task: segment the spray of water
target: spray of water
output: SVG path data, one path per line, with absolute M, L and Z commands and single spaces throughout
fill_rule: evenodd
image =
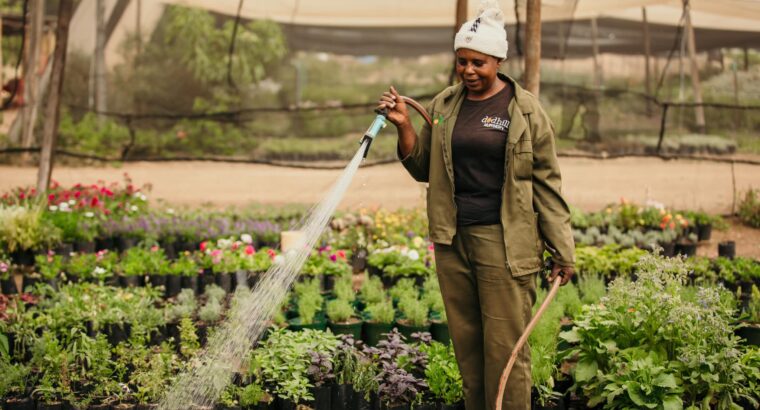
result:
M 231 379 L 232 373 L 239 370 L 242 361 L 266 328 L 268 322 L 283 301 L 314 246 L 324 230 L 357 171 L 364 154 L 366 142 L 364 142 L 324 199 L 315 206 L 304 220 L 299 230 L 303 231 L 303 235 L 295 246 L 285 253 L 282 261 L 272 266 L 252 290 L 243 289 L 236 292 L 226 321 L 220 325 L 208 341 L 207 345 L 185 372 L 181 373 L 165 395 L 159 406 L 160 410 L 185 410 L 193 408 L 211 406 L 218 398 Z

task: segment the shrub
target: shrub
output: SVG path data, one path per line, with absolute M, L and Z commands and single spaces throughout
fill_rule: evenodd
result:
M 386 300 L 371 304 L 370 304 L 365 308 L 370 320 L 377 323 L 389 324 L 393 323 L 395 316 L 395 311 L 392 302 L 388 300 Z
M 750 188 L 745 194 L 744 198 L 740 201 L 738 214 L 743 223 L 752 227 L 760 228 L 760 190 Z

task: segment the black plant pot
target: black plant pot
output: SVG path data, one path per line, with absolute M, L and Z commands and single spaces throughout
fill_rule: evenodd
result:
M 214 273 L 209 270 L 204 270 L 203 273 L 198 276 L 198 294 L 203 294 L 207 286 L 212 284 L 216 284 L 216 277 Z
M 446 344 L 450 344 L 450 337 L 448 324 L 443 322 L 437 321 L 431 321 L 430 330 L 431 335 L 434 340 Z
M 332 410 L 333 408 L 331 403 L 332 391 L 331 386 L 327 385 L 315 387 L 312 388 L 312 393 L 314 397 L 314 401 L 310 403 L 314 410 Z
M 184 289 L 191 289 L 197 295 L 199 294 L 198 289 L 198 278 L 197 274 L 192 276 L 182 276 L 181 279 L 181 288 Z
M 75 244 L 75 249 L 78 253 L 85 254 L 95 253 L 95 250 L 96 246 L 94 241 L 90 240 L 91 241 L 83 240 L 78 240 Z
M 23 276 L 22 285 L 22 291 L 23 291 L 29 287 L 33 288 L 36 284 L 41 282 L 42 281 L 40 277 L 38 276 L 25 276 L 27 275 Z
M 363 332 L 364 334 L 363 339 L 366 344 L 370 346 L 376 346 L 379 341 L 383 339 L 383 335 L 389 333 L 393 328 L 393 324 L 376 323 L 370 322 L 365 322 L 363 328 Z
M 753 346 L 760 346 L 760 324 L 755 324 L 749 323 L 748 325 L 740 328 L 736 329 L 735 334 L 741 338 L 746 345 Z
M 726 241 L 718 243 L 718 257 L 725 257 L 731 259 L 735 259 L 736 250 L 735 241 Z
M 697 244 L 685 243 L 676 244 L 676 254 L 681 255 L 688 257 L 692 257 L 696 255 Z
M 155 346 L 159 345 L 164 342 L 167 338 L 167 328 L 164 324 L 155 329 L 151 330 L 149 337 L 149 343 L 151 346 Z
M 48 403 L 38 402 L 37 405 L 37 410 L 63 410 L 63 403 L 61 402 L 54 402 Z
M 422 332 L 428 332 L 430 328 L 430 323 L 420 326 L 415 326 L 408 324 L 403 321 L 396 322 L 396 326 L 401 334 L 408 340 L 412 340 L 412 334 Z
M 367 264 L 367 270 L 370 276 L 376 276 L 381 277 L 383 276 L 383 272 L 379 267 L 372 265 Z
M 153 287 L 165 287 L 166 285 L 166 281 L 167 279 L 165 275 L 156 274 L 152 274 L 148 276 L 150 285 Z
M 249 272 L 247 278 L 247 284 L 249 288 L 250 289 L 254 289 L 260 278 L 263 274 L 264 273 L 256 272 Z
M 667 257 L 672 257 L 676 255 L 675 250 L 676 246 L 674 242 L 670 242 L 668 243 L 660 244 L 663 248 L 662 252 L 662 256 Z
M 698 239 L 700 241 L 709 241 L 711 237 L 712 229 L 712 224 L 706 224 L 704 225 L 697 225 L 697 229 Z
M 231 293 L 233 289 L 232 285 L 234 273 L 217 273 L 215 276 L 215 283 L 220 287 L 227 293 Z
M 241 406 L 227 406 L 219 404 L 218 404 L 213 408 L 216 410 L 240 410 L 242 409 Z
M 451 404 L 441 404 L 440 406 L 440 410 L 463 410 L 465 409 L 464 404 L 463 402 L 457 402 L 459 403 Z
M 351 264 L 354 272 L 360 272 L 364 271 L 367 267 L 367 259 L 368 253 L 366 249 L 358 249 L 352 256 Z
M 87 408 L 87 410 L 111 410 L 111 406 L 108 404 L 90 404 Z
M 331 393 L 331 401 L 332 409 L 337 410 L 350 410 L 354 408 L 354 392 L 352 384 L 336 384 L 332 386 Z
M 65 259 L 69 258 L 71 253 L 74 252 L 74 247 L 72 243 L 60 243 L 54 250 L 55 254 L 60 255 Z
M 56 291 L 60 290 L 59 289 L 59 279 L 57 278 L 46 279 L 45 282 L 46 284 Z
M 353 406 L 350 408 L 357 410 L 372 410 L 372 403 L 370 399 L 365 398 L 362 392 L 353 391 Z
M 18 292 L 16 283 L 13 273 L 6 279 L 0 280 L 0 288 L 2 289 L 2 293 L 6 295 L 11 295 L 19 293 Z
M 135 238 L 125 237 L 121 236 L 123 237 L 119 237 L 118 242 L 118 247 L 120 252 L 123 252 L 137 245 L 137 241 Z
M 135 404 L 127 403 L 121 403 L 112 406 L 112 410 L 135 410 L 136 406 Z
M 438 406 L 434 403 L 422 403 L 417 405 L 416 405 L 412 408 L 415 410 L 437 410 Z
M 279 410 L 296 410 L 297 404 L 292 401 L 288 399 L 280 398 L 278 397 L 276 401 L 276 408 Z
M 163 249 L 167 259 L 171 260 L 175 260 L 177 257 L 177 252 L 175 247 L 175 243 L 164 240 L 160 241 L 161 248 Z
M 182 287 L 182 277 L 177 275 L 170 275 L 166 276 L 165 287 L 165 297 L 170 298 L 176 296 L 180 291 Z
M 338 335 L 343 334 L 352 335 L 355 340 L 360 340 L 362 333 L 363 323 L 360 319 L 353 318 L 352 320 L 346 323 L 334 323 L 328 320 L 328 326 L 332 333 Z
M 120 287 L 124 288 L 133 287 L 139 287 L 140 285 L 140 278 L 141 277 L 132 275 L 130 276 L 120 276 L 119 279 L 119 283 Z
M 22 398 L 8 398 L 5 402 L 3 409 L 12 410 L 35 410 L 35 404 L 34 400 L 28 397 Z
M 112 237 L 99 237 L 95 239 L 95 244 L 96 250 L 100 251 L 101 250 L 112 250 L 116 247 L 114 245 L 114 241 Z
M 25 266 L 34 266 L 34 260 L 35 254 L 34 250 L 18 250 L 11 253 L 10 257 L 13 262 L 18 265 Z
M 180 341 L 180 335 L 178 323 L 167 323 L 166 326 L 166 332 L 167 338 L 169 338 L 173 339 L 173 342 L 176 347 L 179 347 Z
M 323 291 L 327 292 L 331 292 L 334 288 L 336 279 L 336 275 L 323 275 L 322 288 Z
M 384 403 L 381 403 L 380 409 L 383 410 L 411 410 L 411 408 L 409 404 L 402 405 L 396 406 L 390 406 Z
M 136 410 L 154 410 L 158 408 L 158 404 L 138 404 L 133 408 Z
M 104 331 L 110 344 L 113 346 L 119 345 L 117 344 L 128 340 L 130 334 L 131 326 L 127 323 L 122 324 L 106 324 Z

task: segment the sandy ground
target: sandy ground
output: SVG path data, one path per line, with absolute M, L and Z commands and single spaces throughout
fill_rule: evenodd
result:
M 292 202 L 309 204 L 319 201 L 339 175 L 340 171 L 330 170 L 313 170 L 254 165 L 205 162 L 178 162 L 174 163 L 132 163 L 117 167 L 57 167 L 52 178 L 66 185 L 79 182 L 90 183 L 99 180 L 120 181 L 124 172 L 128 173 L 137 184 L 148 183 L 153 184 L 152 199 L 162 199 L 173 204 L 196 205 L 210 203 L 221 206 L 246 204 L 252 202 L 275 204 Z M 570 203 L 586 211 L 597 210 L 610 203 L 619 201 L 621 197 L 642 203 L 648 200 L 654 200 L 675 208 L 700 209 L 713 213 L 725 214 L 731 212 L 733 193 L 731 165 L 725 164 L 680 160 L 668 161 L 652 158 L 635 158 L 600 161 L 586 159 L 560 158 L 564 191 Z M 341 204 L 341 208 L 377 207 L 395 208 L 421 206 L 424 202 L 424 186 L 411 179 L 399 163 L 360 169 Z M 0 166 L 0 192 L 16 186 L 35 184 L 36 168 Z M 752 186 L 760 189 L 760 166 L 736 164 L 735 169 L 736 189 L 740 193 Z
M 203 204 L 222 206 L 247 204 L 253 202 L 269 204 L 297 203 L 310 204 L 319 201 L 341 172 L 330 170 L 312 170 L 255 165 L 201 162 L 177 162 L 173 163 L 132 163 L 117 167 L 59 167 L 54 170 L 53 178 L 65 185 L 99 181 L 120 181 L 127 172 L 137 184 L 150 183 L 154 186 L 150 197 L 154 200 L 163 200 L 171 204 L 196 206 Z M 588 211 L 598 210 L 607 204 L 619 201 L 621 197 L 641 203 L 652 200 L 680 209 L 700 209 L 713 213 L 726 214 L 731 212 L 733 193 L 731 165 L 694 161 L 665 161 L 653 158 L 608 160 L 604 161 L 568 158 L 560 158 L 564 190 L 571 204 Z M 360 169 L 340 206 L 345 209 L 384 207 L 394 209 L 420 206 L 424 205 L 424 186 L 411 179 L 399 163 Z M 732 228 L 727 232 L 714 232 L 712 241 L 701 244 L 699 254 L 714 256 L 717 252 L 717 241 L 730 239 L 737 240 L 737 255 L 760 257 L 760 230 L 746 228 L 732 220 Z M 35 184 L 36 168 L 0 166 L 0 193 L 16 186 Z M 736 188 L 739 193 L 752 186 L 760 189 L 760 166 L 735 165 Z

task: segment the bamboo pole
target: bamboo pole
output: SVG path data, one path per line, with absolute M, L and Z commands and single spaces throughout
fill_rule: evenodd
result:
M 38 192 L 45 192 L 49 185 L 53 168 L 55 144 L 56 144 L 60 110 L 60 98 L 63 82 L 70 22 L 73 14 L 73 0 L 61 0 L 59 5 L 56 40 L 53 58 L 52 71 L 50 83 L 50 92 L 45 110 L 45 121 L 43 131 L 42 147 L 38 172 L 37 187 Z
M 524 75 L 525 81 L 525 88 L 538 97 L 540 89 L 540 68 L 541 46 L 541 0 L 527 0 L 526 33 L 525 62 L 525 71 Z
M 694 95 L 695 104 L 703 104 L 702 91 L 699 76 L 699 69 L 696 54 L 696 41 L 690 13 L 690 5 L 689 0 L 683 0 L 683 4 L 685 16 L 685 23 L 688 37 L 687 44 L 690 62 L 691 75 L 691 79 Z M 703 106 L 697 105 L 695 109 L 696 127 L 699 133 L 704 133 L 706 130 L 705 115 Z
M 645 91 L 647 96 L 651 96 L 652 92 L 651 87 L 651 66 L 650 62 L 651 50 L 651 42 L 646 7 L 642 7 L 643 40 L 644 44 L 645 70 Z M 647 98 L 646 105 L 647 114 L 651 114 L 651 101 Z

